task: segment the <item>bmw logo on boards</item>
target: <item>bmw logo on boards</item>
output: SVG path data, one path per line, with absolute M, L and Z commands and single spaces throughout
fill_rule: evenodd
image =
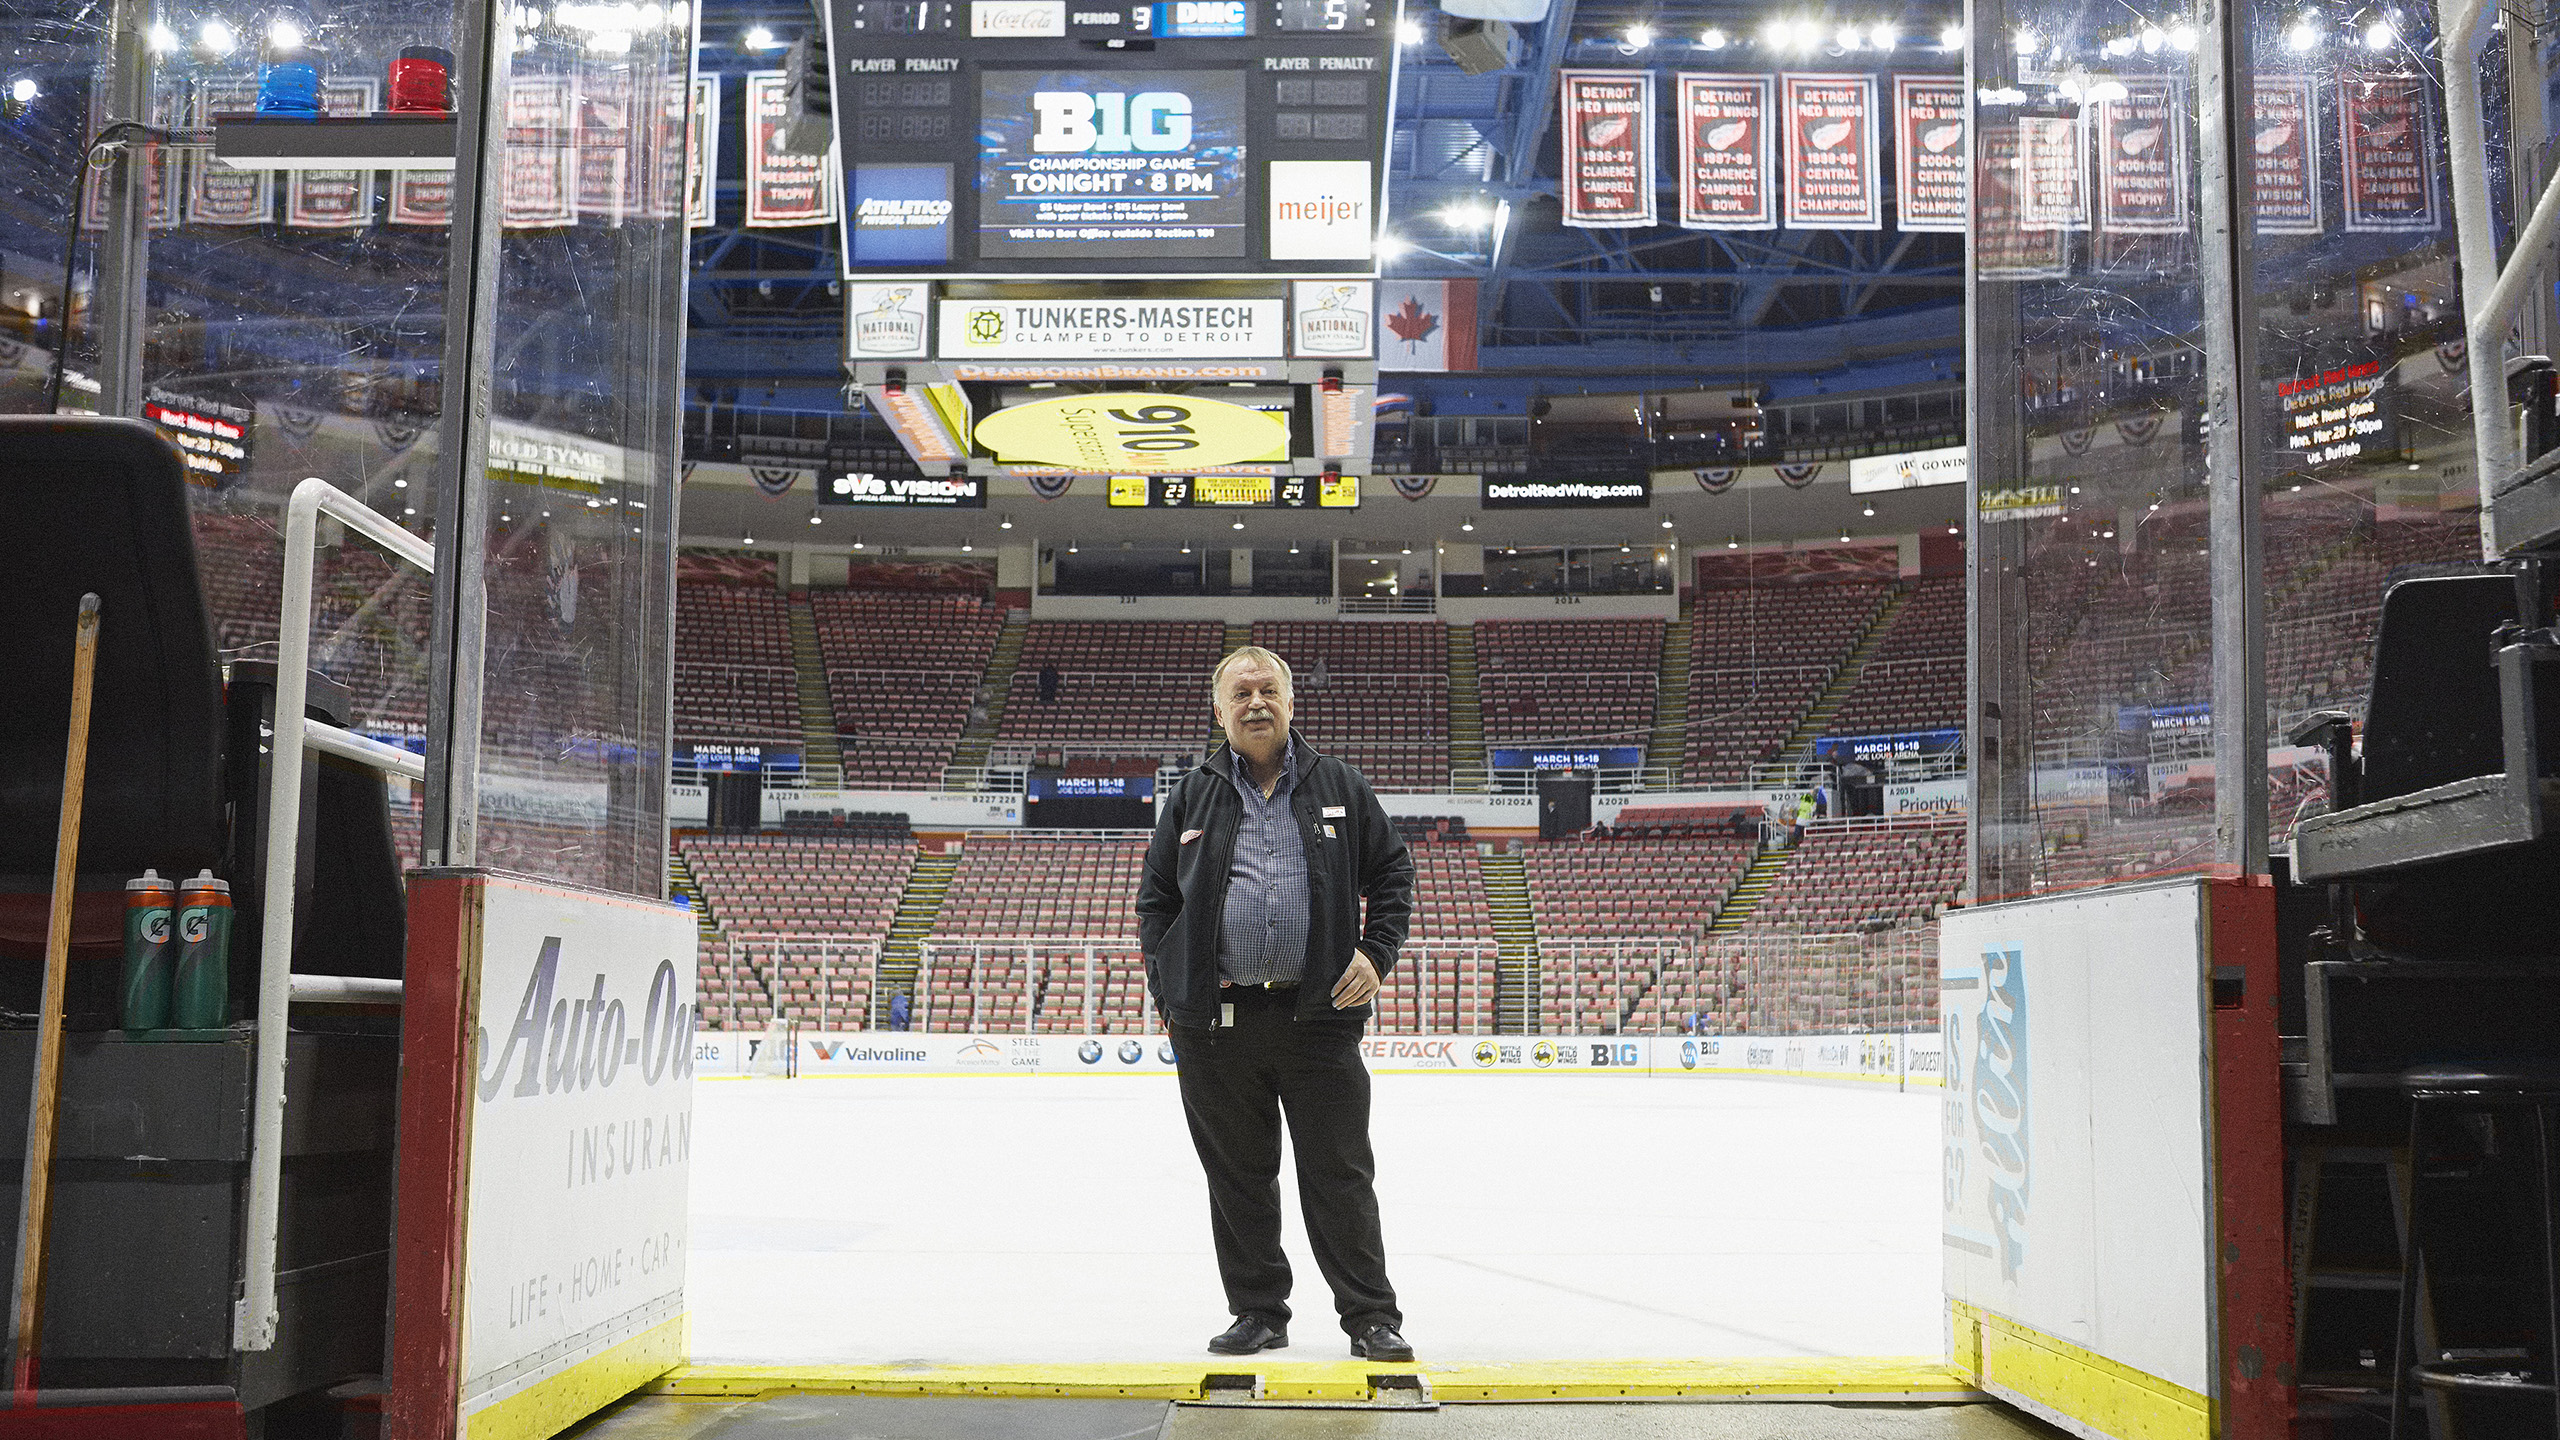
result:
M 1077 1053 L 1080 1060 L 1087 1065 L 1097 1064 L 1103 1056 L 1103 1048 L 1099 1040 L 1088 1038 L 1080 1046 Z
M 1171 1065 L 1177 1063 L 1177 1054 L 1169 1038 L 1160 1043 L 1158 1050 L 1158 1058 L 1160 1063 Z
M 1122 1063 L 1133 1065 L 1139 1063 L 1144 1055 L 1144 1046 L 1135 1038 L 1124 1041 L 1118 1048 L 1117 1054 Z

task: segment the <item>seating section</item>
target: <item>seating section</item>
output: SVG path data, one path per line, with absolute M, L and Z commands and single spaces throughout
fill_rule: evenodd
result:
M 1817 821 L 1807 828 L 1803 842 L 1751 915 L 1757 928 L 1794 928 L 1810 933 L 1842 933 L 1899 926 L 1931 919 L 1954 897 L 1963 880 L 1965 827 L 1961 820 L 1925 823 L 1885 825 Z
M 1447 789 L 1449 729 L 1447 627 L 1436 621 L 1325 622 L 1265 621 L 1251 627 L 1252 642 L 1278 654 L 1291 666 L 1295 695 L 1293 728 L 1319 749 L 1341 756 L 1383 791 L 1441 791 Z
M 871 997 L 871 954 L 886 936 L 916 857 L 911 836 L 847 838 L 788 832 L 750 835 L 679 835 L 677 846 L 724 938 L 703 944 L 699 1004 L 703 1024 L 714 1029 L 759 1026 L 776 1015 L 849 1028 L 861 1023 Z
M 813 591 L 810 603 L 848 787 L 907 787 L 936 784 L 969 722 L 972 705 L 1004 623 L 1004 611 L 970 595 L 864 590 Z
M 1966 677 L 1966 583 L 1961 577 L 1920 579 L 1826 728 L 1835 735 L 1884 734 L 1962 726 Z
M 1664 622 L 1656 618 L 1570 621 L 1481 621 L 1474 626 L 1483 732 L 1489 742 L 1602 741 L 1640 745 L 1648 739 L 1654 720 Z
M 677 585 L 674 681 L 674 730 L 680 738 L 798 740 L 801 730 L 786 598 L 768 587 L 689 582 Z
M 1124 743 L 1142 747 L 1197 746 L 1213 725 L 1208 703 L 1209 674 L 1222 653 L 1223 628 L 1215 622 L 1148 622 L 1032 621 L 1009 689 L 998 740 L 1026 744 Z M 1056 670 L 1056 699 L 1039 699 L 1042 669 Z
M 1418 821 L 1398 819 L 1415 865 L 1414 905 L 1407 945 L 1380 989 L 1374 1028 L 1385 1033 L 1491 1033 L 1495 1027 L 1499 952 L 1475 842 L 1468 837 L 1462 820 Z
M 1706 1035 L 1801 1034 L 1849 1031 L 1925 1031 L 1938 1028 L 1935 924 L 1876 935 L 1798 937 L 1762 934 L 1719 938 L 1693 961 L 1674 961 L 1636 1007 L 1627 1029 L 1634 1032 Z
M 1539 1025 L 1542 1030 L 1613 1033 L 1670 956 L 1694 950 L 1752 859 L 1751 841 L 1729 834 L 1658 836 L 1632 834 L 1527 844 L 1523 867 L 1539 940 Z
M 1744 779 L 1752 763 L 1776 758 L 1891 594 L 1888 584 L 1858 581 L 1777 585 L 1698 591 L 1692 604 L 1690 696 L 1686 722 L 1685 779 L 1690 783 Z
M 1036 1018 L 1043 1030 L 1069 1031 L 1082 1028 L 1085 952 L 1082 947 L 985 943 L 1029 936 L 1076 942 L 1113 942 L 1093 952 L 1100 1024 L 1112 1030 L 1136 1030 L 1143 1001 L 1143 962 L 1138 950 L 1134 901 L 1146 846 L 1144 838 L 1061 834 L 973 835 L 967 841 L 918 974 L 920 1026 L 934 1031 L 1028 1031 Z

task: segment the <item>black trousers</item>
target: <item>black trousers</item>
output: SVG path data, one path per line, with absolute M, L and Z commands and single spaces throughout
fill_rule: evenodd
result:
M 1286 1325 L 1292 1274 L 1283 1250 L 1279 1173 L 1283 1116 L 1295 1155 L 1301 1211 L 1320 1271 L 1332 1289 L 1342 1328 L 1355 1337 L 1377 1323 L 1403 1325 L 1386 1270 L 1369 1135 L 1370 1081 L 1359 1047 L 1362 1026 L 1357 1019 L 1295 1020 L 1296 993 L 1237 986 L 1219 992 L 1234 1006 L 1235 1024 L 1207 1030 L 1173 1025 L 1180 1091 L 1190 1132 L 1207 1176 L 1216 1256 L 1231 1313 Z

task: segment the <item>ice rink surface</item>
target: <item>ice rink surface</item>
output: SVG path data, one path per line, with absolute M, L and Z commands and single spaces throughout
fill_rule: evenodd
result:
M 1939 1354 L 1942 1350 L 1937 1090 L 1707 1077 L 1458 1074 L 1377 1076 L 1372 1119 L 1390 1269 L 1419 1358 L 1426 1363 L 1591 1358 Z M 696 1364 L 1193 1361 L 1228 1320 L 1211 1255 L 1205 1190 L 1169 1075 L 729 1079 L 697 1085 L 689 1285 Z M 1344 1359 L 1348 1350 L 1299 1227 L 1292 1170 L 1283 1169 L 1296 1314 L 1284 1359 Z

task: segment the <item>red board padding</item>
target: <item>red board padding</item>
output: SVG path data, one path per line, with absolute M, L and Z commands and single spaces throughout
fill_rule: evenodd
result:
M 2209 882 L 2209 963 L 2216 981 L 2212 1039 L 2220 1350 L 2223 1397 L 2219 1435 L 2225 1440 L 2283 1440 L 2291 1431 L 2296 1379 L 2293 1298 L 2284 1205 L 2284 1140 L 2278 1030 L 2279 964 L 2274 890 L 2268 876 Z
M 0 1435 L 12 1440 L 139 1440 L 246 1440 L 245 1414 L 236 1402 L 202 1402 L 198 1403 L 57 1407 L 0 1408 Z
M 390 1376 L 387 1433 L 409 1440 L 451 1440 L 457 1431 L 460 1380 L 463 1190 L 467 1175 L 472 1018 L 466 960 L 477 952 L 482 878 L 475 873 L 427 871 L 411 876 L 403 1009 Z

